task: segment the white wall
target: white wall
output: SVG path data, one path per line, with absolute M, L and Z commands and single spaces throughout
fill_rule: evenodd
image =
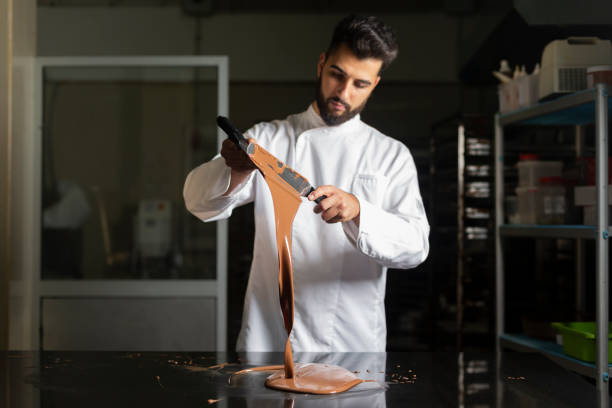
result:
M 343 15 L 335 14 L 221 14 L 203 18 L 201 26 L 201 53 L 209 55 L 221 54 L 230 56 L 230 80 L 235 81 L 313 81 L 317 57 L 326 48 L 334 26 Z M 193 53 L 196 22 L 193 17 L 186 16 L 177 7 L 139 8 L 116 7 L 112 8 L 38 7 L 38 56 L 80 55 L 181 55 Z M 407 15 L 380 15 L 381 19 L 394 28 L 397 33 L 400 46 L 400 56 L 385 74 L 386 80 L 441 82 L 457 81 L 457 19 L 443 14 L 411 14 Z

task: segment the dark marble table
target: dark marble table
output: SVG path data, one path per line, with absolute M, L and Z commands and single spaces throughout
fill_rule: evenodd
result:
M 0 406 L 15 407 L 159 407 L 308 407 L 530 407 L 596 407 L 595 386 L 586 379 L 564 369 L 539 354 L 510 352 L 499 355 L 499 365 L 495 354 L 410 352 L 400 353 L 297 353 L 295 361 L 337 364 L 355 372 L 358 377 L 377 381 L 360 385 L 342 394 L 323 396 L 286 393 L 265 388 L 263 383 L 268 373 L 252 373 L 228 379 L 231 373 L 249 366 L 282 363 L 282 354 L 277 353 L 145 352 L 0 352 Z

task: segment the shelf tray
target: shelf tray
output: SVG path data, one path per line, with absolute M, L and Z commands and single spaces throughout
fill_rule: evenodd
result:
M 586 90 L 581 91 L 549 101 L 536 104 L 532 106 L 505 113 L 499 115 L 499 122 L 502 126 L 509 125 L 542 125 L 546 126 L 571 125 L 582 125 L 595 122 L 595 101 L 597 93 L 596 88 L 591 88 Z M 612 108 L 611 97 L 608 95 L 608 116 L 612 116 Z
M 537 352 L 541 353 L 563 367 L 594 379 L 595 375 L 595 364 L 582 361 L 568 356 L 563 353 L 562 346 L 552 342 L 533 338 L 524 335 L 508 334 L 502 334 L 500 337 L 501 346 L 520 351 Z M 608 372 L 612 375 L 612 364 L 608 364 Z
M 576 238 L 595 239 L 596 227 L 588 225 L 538 225 L 516 224 L 505 224 L 500 226 L 500 235 L 504 237 L 523 237 L 546 238 Z M 608 233 L 612 232 L 612 230 L 609 226 Z

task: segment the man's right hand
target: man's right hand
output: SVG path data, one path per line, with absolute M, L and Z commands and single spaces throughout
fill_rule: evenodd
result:
M 222 144 L 221 155 L 224 159 L 227 166 L 231 168 L 231 177 L 229 189 L 223 195 L 228 195 L 239 185 L 243 182 L 256 167 L 249 158 L 248 155 L 231 141 L 229 139 L 225 139 Z

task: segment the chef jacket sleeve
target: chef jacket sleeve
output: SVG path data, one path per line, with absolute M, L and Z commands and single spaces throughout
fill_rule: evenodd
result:
M 253 179 L 256 172 L 255 170 L 227 196 L 223 195 L 230 186 L 231 170 L 219 154 L 210 161 L 192 170 L 188 175 L 185 182 L 183 192 L 186 208 L 197 217 L 204 221 L 213 221 L 230 217 L 234 208 L 252 201 L 254 196 Z
M 363 180 L 354 187 L 353 194 L 358 198 L 360 205 L 360 218 L 358 227 L 353 220 L 343 223 L 343 229 L 350 242 L 361 252 L 387 267 L 401 269 L 414 268 L 425 260 L 429 251 L 429 226 L 419 189 L 416 168 L 410 152 L 405 148 L 398 154 L 389 170 L 382 174 L 363 175 Z

